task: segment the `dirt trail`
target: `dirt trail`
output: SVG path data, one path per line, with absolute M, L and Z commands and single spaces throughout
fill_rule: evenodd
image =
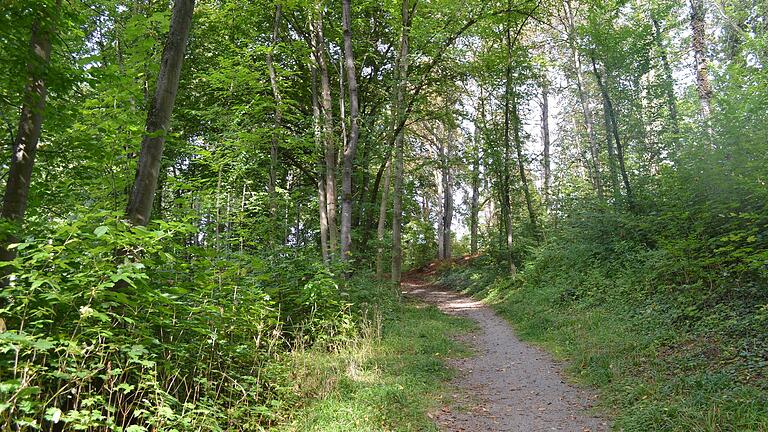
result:
M 407 295 L 438 306 L 444 312 L 469 318 L 478 324 L 479 330 L 463 338 L 477 352 L 473 357 L 451 361 L 451 365 L 460 371 L 452 383 L 452 393 L 439 410 L 431 415 L 443 431 L 496 431 L 533 432 L 554 431 L 593 432 L 609 430 L 608 422 L 590 415 L 588 411 L 595 397 L 564 382 L 559 365 L 546 353 L 519 340 L 508 323 L 483 304 L 451 290 L 426 282 L 422 274 L 414 273 L 405 276 L 402 288 Z

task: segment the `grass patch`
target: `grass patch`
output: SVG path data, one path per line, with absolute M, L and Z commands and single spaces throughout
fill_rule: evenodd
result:
M 549 267 L 551 260 L 525 269 L 514 281 L 495 270 L 490 260 L 479 259 L 467 266 L 448 269 L 442 276 L 442 282 L 485 300 L 511 322 L 521 339 L 540 345 L 568 364 L 568 372 L 573 380 L 597 388 L 601 393 L 601 407 L 613 420 L 614 429 L 629 432 L 661 431 L 768 432 L 768 383 L 766 379 L 766 353 L 751 317 L 732 318 L 725 312 L 711 316 L 704 323 L 680 319 L 685 310 L 674 303 L 669 293 L 632 295 L 630 290 L 636 281 L 629 274 L 585 275 L 584 269 L 575 269 L 581 280 L 566 271 Z M 571 294 L 574 290 L 583 293 L 575 299 Z
M 307 351 L 296 350 L 292 357 L 294 390 L 305 403 L 292 414 L 292 422 L 278 429 L 283 432 L 294 431 L 353 432 L 364 431 L 437 431 L 436 427 L 426 414 L 442 390 L 445 382 L 452 377 L 452 372 L 445 364 L 446 359 L 468 355 L 468 350 L 450 337 L 473 328 L 471 322 L 460 318 L 447 316 L 434 307 L 414 302 L 406 302 L 395 306 L 384 321 L 375 320 L 368 325 L 360 337 L 338 346 L 331 350 L 316 348 Z

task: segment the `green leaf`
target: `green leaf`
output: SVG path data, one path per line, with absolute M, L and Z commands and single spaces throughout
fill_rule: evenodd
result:
M 105 226 L 99 226 L 94 230 L 94 234 L 95 234 L 97 238 L 100 238 L 101 237 L 109 231 L 109 227 Z

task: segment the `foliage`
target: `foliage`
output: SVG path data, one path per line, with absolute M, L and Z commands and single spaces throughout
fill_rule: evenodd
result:
M 286 351 L 305 336 L 328 344 L 356 337 L 357 321 L 337 288 L 335 276 L 322 268 L 313 269 L 302 260 L 284 262 L 282 270 L 294 274 L 302 270 L 306 276 L 289 282 L 276 280 L 260 258 L 242 254 L 214 257 L 204 249 L 184 247 L 192 228 L 187 224 L 158 223 L 148 228 L 128 226 L 108 212 L 50 224 L 12 246 L 19 251 L 11 283 L 3 292 L 7 330 L 2 333 L 2 422 L 8 427 L 39 430 L 62 426 L 67 430 L 144 430 L 149 427 L 164 430 L 224 430 L 231 424 L 243 430 L 257 430 L 285 415 L 283 405 L 295 400 L 281 359 Z

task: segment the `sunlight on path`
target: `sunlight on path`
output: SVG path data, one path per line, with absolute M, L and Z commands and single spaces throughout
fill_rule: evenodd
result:
M 457 378 L 452 381 L 453 391 L 441 404 L 440 410 L 430 415 L 443 431 L 498 431 L 541 432 L 548 431 L 593 432 L 610 430 L 608 422 L 591 415 L 588 410 L 597 396 L 566 384 L 561 376 L 561 369 L 548 354 L 519 340 L 508 323 L 483 304 L 450 290 L 427 282 L 418 274 L 409 274 L 403 282 L 403 293 L 435 305 L 445 313 L 466 317 L 476 322 L 480 329 L 462 339 L 477 352 L 473 357 L 451 361 L 451 365 L 460 371 Z

